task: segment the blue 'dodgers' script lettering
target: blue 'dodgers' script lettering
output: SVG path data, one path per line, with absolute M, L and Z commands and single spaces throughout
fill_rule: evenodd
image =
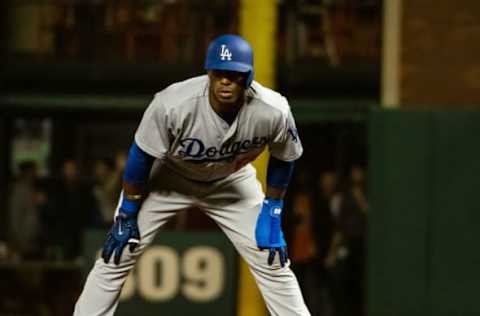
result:
M 235 142 L 225 143 L 219 148 L 214 146 L 210 147 L 206 147 L 204 143 L 200 139 L 194 138 L 187 138 L 180 140 L 179 145 L 180 143 L 181 148 L 178 152 L 179 156 L 187 158 L 187 160 L 192 160 L 200 162 L 209 161 L 214 161 L 233 160 L 238 154 L 245 153 L 254 148 L 261 148 L 267 144 L 267 137 L 253 137 L 252 139 L 248 139 Z

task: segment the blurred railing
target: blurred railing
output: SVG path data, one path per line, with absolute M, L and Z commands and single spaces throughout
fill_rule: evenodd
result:
M 214 1 L 186 0 L 169 1 L 155 0 L 143 1 L 123 0 L 87 1 L 44 0 L 40 1 L 17 0 L 9 3 L 7 18 L 6 55 L 9 61 L 4 73 L 0 78 L 8 90 L 23 90 L 27 85 L 30 89 L 47 90 L 53 85 L 62 90 L 88 91 L 95 90 L 124 91 L 127 86 L 130 90 L 147 91 L 185 77 L 203 72 L 204 53 L 210 40 L 220 33 L 238 33 L 237 14 L 241 1 L 218 0 Z M 277 48 L 275 52 L 277 63 L 277 79 L 280 90 L 301 95 L 312 95 L 319 92 L 331 94 L 378 94 L 381 24 L 381 0 L 346 0 L 342 1 L 280 1 L 278 5 Z
M 236 17 L 234 7 L 229 1 L 206 2 L 198 1 L 137 1 L 129 0 L 79 1 L 45 0 L 41 1 L 11 1 L 8 12 L 9 42 L 10 57 L 59 62 L 63 61 L 112 62 L 133 62 L 188 63 L 192 64 L 201 61 L 201 56 L 195 52 L 204 50 L 210 39 L 220 32 L 235 32 Z M 218 18 L 221 13 L 223 19 Z

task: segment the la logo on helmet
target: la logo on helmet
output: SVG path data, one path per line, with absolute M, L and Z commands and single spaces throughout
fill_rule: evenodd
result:
M 232 56 L 232 54 L 224 43 L 223 45 L 222 43 L 221 48 L 221 52 L 220 54 L 221 60 L 226 60 L 230 61 Z

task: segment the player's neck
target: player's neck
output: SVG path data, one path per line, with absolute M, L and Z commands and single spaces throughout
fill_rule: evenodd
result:
M 217 100 L 210 92 L 209 97 L 209 102 L 214 111 L 220 116 L 223 117 L 230 117 L 235 116 L 243 105 L 245 100 L 244 95 L 238 98 L 238 100 L 234 103 L 224 103 Z

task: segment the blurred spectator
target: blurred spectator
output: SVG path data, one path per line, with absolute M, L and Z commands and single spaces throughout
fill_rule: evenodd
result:
M 294 220 L 294 225 L 292 229 L 292 240 L 290 249 L 290 258 L 292 261 L 292 268 L 297 278 L 305 299 L 306 303 L 309 307 L 313 312 L 312 305 L 314 302 L 315 285 L 314 278 L 315 272 L 314 261 L 316 250 L 314 234 L 312 224 L 312 205 L 311 198 L 307 192 L 303 191 L 298 191 L 293 194 L 292 209 Z
M 0 240 L 0 262 L 9 258 L 9 247 L 6 241 L 2 240 Z
M 121 174 L 117 171 L 114 160 L 109 159 L 97 159 L 94 164 L 94 185 L 93 190 L 101 216 L 102 226 L 108 227 L 112 224 L 115 210 L 118 200 L 118 196 L 121 190 L 120 186 Z
M 332 209 L 335 222 L 335 231 L 332 240 L 329 252 L 325 260 L 325 264 L 328 270 L 330 289 L 336 316 L 349 316 L 364 315 L 365 249 L 366 227 L 366 216 L 368 205 L 365 195 L 364 170 L 358 166 L 352 166 L 347 189 L 340 194 L 336 200 L 336 207 Z
M 317 257 L 321 263 L 322 267 L 328 252 L 333 233 L 333 229 L 332 202 L 337 192 L 337 179 L 335 173 L 332 171 L 326 171 L 320 175 L 317 185 L 318 194 L 316 194 L 315 205 L 315 211 L 313 214 L 313 224 L 315 228 L 315 239 L 317 248 L 316 249 Z
M 41 216 L 39 206 L 44 202 L 45 198 L 37 189 L 37 164 L 33 161 L 26 161 L 19 164 L 19 173 L 17 178 L 12 187 L 11 196 L 9 203 L 10 237 L 14 249 L 21 258 L 26 259 L 38 258 L 41 257 Z
M 80 256 L 82 252 L 82 240 L 84 230 L 88 227 L 97 226 L 100 221 L 98 210 L 91 186 L 83 179 L 79 178 L 77 165 L 74 160 L 65 160 L 62 166 L 60 178 L 55 180 L 49 193 L 51 203 L 48 213 L 48 221 L 51 245 L 55 248 L 54 255 L 57 259 L 62 259 L 71 260 Z
M 317 194 L 315 194 L 315 207 L 312 218 L 312 221 L 315 233 L 316 256 L 315 260 L 316 278 L 318 282 L 318 305 L 319 315 L 332 315 L 332 307 L 330 295 L 328 287 L 326 267 L 324 263 L 329 250 L 332 238 L 334 224 L 332 214 L 332 203 L 337 193 L 337 179 L 336 174 L 332 171 L 328 170 L 320 174 L 316 184 Z
M 119 151 L 115 156 L 115 176 L 118 182 L 119 188 L 123 187 L 122 186 L 122 180 L 123 174 L 127 160 L 127 153 L 122 151 Z

